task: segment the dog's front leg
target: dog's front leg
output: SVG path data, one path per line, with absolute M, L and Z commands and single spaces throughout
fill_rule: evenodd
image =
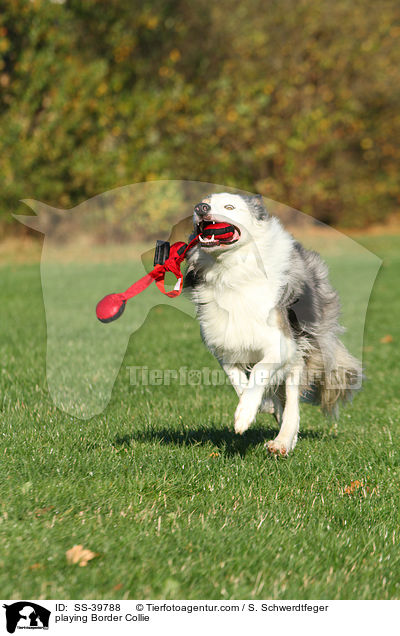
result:
M 221 366 L 229 378 L 239 398 L 248 384 L 248 380 L 246 375 L 242 368 L 230 363 L 224 362 L 223 360 L 219 360 Z
M 287 378 L 285 383 L 286 401 L 282 419 L 282 424 L 278 435 L 275 439 L 268 442 L 267 447 L 269 452 L 278 455 L 286 456 L 296 446 L 300 420 L 299 404 L 300 392 L 300 384 L 302 369 L 303 367 L 299 366 L 294 368 Z
M 257 413 L 262 401 L 265 389 L 273 381 L 273 377 L 276 372 L 282 365 L 282 361 L 271 363 L 268 357 L 255 365 L 252 370 L 247 385 L 242 394 L 235 413 L 235 432 L 241 434 L 247 430 L 255 419 Z

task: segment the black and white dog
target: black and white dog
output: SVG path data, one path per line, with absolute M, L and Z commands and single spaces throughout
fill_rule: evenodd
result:
M 284 229 L 278 219 L 268 214 L 261 196 L 247 196 L 225 193 L 211 194 L 195 207 L 194 217 L 195 235 L 201 233 L 203 223 L 226 222 L 235 226 L 235 233 L 225 241 L 213 236 L 204 237 L 189 254 L 185 283 L 196 306 L 203 340 L 228 375 L 239 397 L 234 420 L 235 433 L 243 434 L 255 420 L 258 411 L 273 413 L 281 427 L 278 436 L 267 444 L 271 453 L 285 455 L 295 447 L 299 429 L 299 400 L 302 396 L 320 404 L 325 413 L 337 415 L 339 401 L 348 399 L 359 385 L 362 373 L 361 365 L 346 349 L 337 337 L 341 330 L 338 321 L 340 306 L 338 296 L 329 283 L 327 266 L 316 252 L 307 250 Z

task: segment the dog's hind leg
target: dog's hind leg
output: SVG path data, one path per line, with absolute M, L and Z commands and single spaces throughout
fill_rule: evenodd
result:
M 281 425 L 282 421 L 283 409 L 281 401 L 278 395 L 274 395 L 270 396 L 264 396 L 259 410 L 262 413 L 268 413 L 273 414 L 278 424 Z
M 299 366 L 292 370 L 285 383 L 286 401 L 282 419 L 282 424 L 278 435 L 275 439 L 268 442 L 267 448 L 270 453 L 277 455 L 287 456 L 290 451 L 296 446 L 300 420 L 299 404 L 300 392 L 300 380 L 303 367 Z

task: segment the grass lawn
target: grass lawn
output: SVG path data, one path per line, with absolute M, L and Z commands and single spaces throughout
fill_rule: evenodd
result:
M 167 369 L 219 367 L 201 344 L 197 321 L 167 306 L 155 307 L 141 329 L 132 336 L 108 406 L 103 413 L 85 422 L 57 410 L 49 395 L 46 382 L 46 327 L 38 265 L 5 265 L 0 268 L 2 283 L 0 351 L 1 429 L 0 542 L 1 588 L 3 598 L 98 598 L 235 599 L 239 598 L 310 599 L 400 599 L 399 505 L 400 335 L 400 237 L 364 237 L 363 244 L 384 259 L 369 305 L 364 346 L 368 381 L 353 405 L 343 411 L 337 427 L 323 418 L 318 408 L 302 405 L 301 435 L 295 453 L 280 461 L 267 456 L 263 444 L 277 433 L 274 419 L 260 414 L 255 425 L 240 439 L 231 432 L 236 396 L 229 386 L 130 386 L 127 366 L 140 365 Z M 77 543 L 98 555 L 84 567 L 67 564 L 66 552 Z M 394 338 L 390 343 L 379 341 L 388 333 Z

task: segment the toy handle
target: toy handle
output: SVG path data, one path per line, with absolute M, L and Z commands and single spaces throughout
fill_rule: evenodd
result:
M 164 278 L 165 280 L 166 269 L 159 274 L 157 278 L 155 278 L 155 282 L 159 290 L 165 295 L 170 298 L 173 298 L 181 294 L 183 285 L 183 275 L 178 276 L 175 272 L 171 272 L 177 277 L 177 282 L 173 290 L 169 291 L 165 291 Z

